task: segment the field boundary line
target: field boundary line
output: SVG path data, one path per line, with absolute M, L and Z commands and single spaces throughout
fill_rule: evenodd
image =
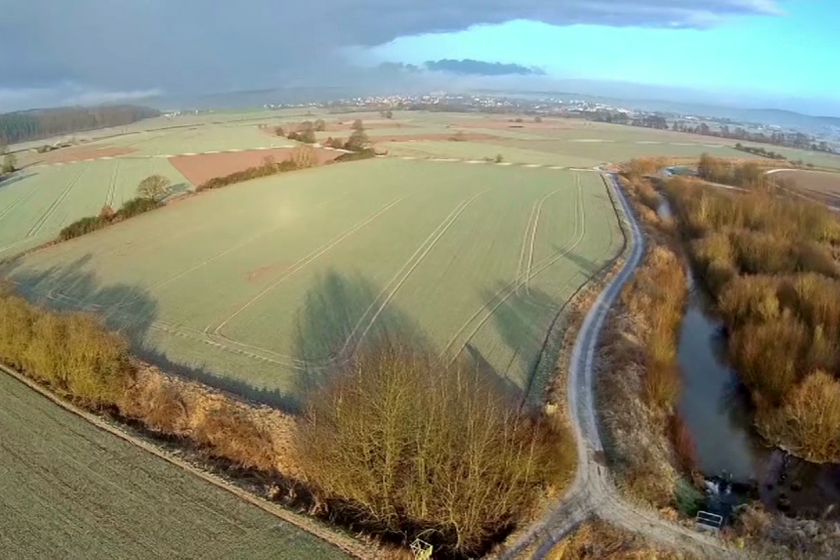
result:
M 32 237 L 38 233 L 69 194 L 87 169 L 87 166 L 83 166 L 79 172 L 69 184 L 67 188 L 53 202 L 46 211 L 36 222 L 27 235 L 27 238 Z
M 86 411 L 63 399 L 34 381 L 4 364 L 0 363 L 0 370 L 28 387 L 40 395 L 67 411 L 100 429 L 196 477 L 221 489 L 275 517 L 300 529 L 345 552 L 350 555 L 363 560 L 375 560 L 376 556 L 348 536 L 338 535 L 310 518 L 286 510 L 268 501 L 242 489 L 219 476 L 204 470 L 180 458 L 173 456 L 147 441 L 130 434 L 117 426 L 92 413 Z

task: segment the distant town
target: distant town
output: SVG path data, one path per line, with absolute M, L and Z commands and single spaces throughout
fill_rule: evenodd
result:
M 534 117 L 554 117 L 581 118 L 593 121 L 676 131 L 830 153 L 840 153 L 840 126 L 827 124 L 816 134 L 794 127 L 738 120 L 707 115 L 660 111 L 644 111 L 616 104 L 571 97 L 543 97 L 535 99 L 490 95 L 431 93 L 420 95 L 369 96 L 340 99 L 325 103 L 265 104 L 266 109 L 301 108 L 326 108 L 335 111 L 362 110 L 417 110 L 451 112 L 470 112 L 495 114 L 516 113 Z

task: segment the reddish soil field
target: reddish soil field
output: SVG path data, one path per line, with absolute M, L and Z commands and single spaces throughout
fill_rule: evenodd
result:
M 65 148 L 43 154 L 39 154 L 40 161 L 50 164 L 61 163 L 67 163 L 95 159 L 103 157 L 115 157 L 129 154 L 134 152 L 135 150 L 129 148 L 107 147 L 97 148 L 82 146 Z
M 774 173 L 771 177 L 793 181 L 800 192 L 807 197 L 831 206 L 840 207 L 840 173 L 835 173 L 815 171 L 795 170 L 785 171 Z
M 278 162 L 288 159 L 292 152 L 291 148 L 278 148 L 267 150 L 252 150 L 248 151 L 213 154 L 203 154 L 192 156 L 178 156 L 168 159 L 193 185 L 198 186 L 213 178 L 224 176 L 253 167 L 257 167 L 263 164 L 266 157 L 272 157 Z M 320 166 L 334 159 L 341 153 L 336 151 L 314 149 Z

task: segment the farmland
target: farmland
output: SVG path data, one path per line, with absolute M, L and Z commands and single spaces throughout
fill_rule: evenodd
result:
M 170 179 L 175 190 L 184 190 L 190 187 L 184 177 L 164 159 L 115 159 L 79 162 L 60 165 L 32 167 L 24 170 L 0 183 L 0 260 L 53 239 L 63 227 L 84 216 L 98 214 L 103 206 L 108 204 L 117 209 L 125 201 L 136 196 L 135 191 L 139 182 L 150 174 L 160 174 Z
M 426 340 L 446 357 L 464 353 L 521 390 L 529 388 L 549 325 L 572 293 L 617 253 L 622 243 L 616 217 L 602 179 L 597 173 L 386 159 L 324 167 L 255 181 L 202 195 L 96 233 L 27 256 L 2 270 L 31 298 L 64 308 L 96 310 L 131 336 L 137 350 L 151 359 L 183 366 L 201 377 L 258 397 L 267 393 L 286 397 L 311 376 L 344 357 L 359 341 L 397 332 Z
M 110 324 L 130 334 L 136 350 L 150 359 L 248 394 L 285 398 L 306 378 L 346 358 L 356 344 L 400 327 L 423 339 L 447 356 L 465 353 L 521 390 L 530 387 L 550 321 L 570 295 L 618 251 L 620 241 L 614 213 L 601 179 L 590 168 L 609 162 L 654 155 L 696 157 L 705 152 L 720 157 L 744 158 L 731 141 L 672 132 L 557 118 L 517 122 L 512 117 L 405 111 L 388 120 L 373 112 L 334 114 L 285 110 L 159 118 L 104 133 L 89 133 L 84 144 L 45 154 L 26 153 L 30 166 L 0 184 L 0 261 L 54 238 L 67 223 L 132 197 L 138 182 L 154 172 L 168 177 L 180 192 L 209 179 L 261 163 L 266 154 L 281 158 L 295 143 L 272 134 L 271 128 L 324 118 L 328 126 L 317 138 L 345 137 L 354 119 L 363 119 L 372 142 L 391 157 L 377 161 L 331 166 L 254 181 L 223 192 L 200 195 L 98 233 L 27 256 L 0 271 L 15 280 L 31 298 L 62 307 L 88 309 L 106 314 Z M 57 164 L 77 157 L 97 157 L 91 161 Z
M 4 557 L 24 560 L 51 557 L 95 559 L 170 558 L 348 558 L 339 550 L 251 505 L 155 457 L 65 411 L 6 374 L 0 372 L 0 422 L 3 452 L 0 456 L 0 505 L 5 513 L 0 518 L 0 548 Z
M 786 170 L 774 172 L 773 176 L 777 178 L 791 180 L 802 193 L 806 196 L 836 207 L 840 206 L 840 173 L 834 173 L 814 171 L 796 170 Z

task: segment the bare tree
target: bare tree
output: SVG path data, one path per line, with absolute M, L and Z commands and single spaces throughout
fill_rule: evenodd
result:
M 314 127 L 315 131 L 325 131 L 326 129 L 326 124 L 324 120 L 322 119 L 317 119 L 314 124 Z
M 17 168 L 17 161 L 15 155 L 11 153 L 5 155 L 2 167 L 2 173 L 13 173 Z
M 158 201 L 164 198 L 171 184 L 170 180 L 160 175 L 152 175 L 143 180 L 139 185 L 137 190 L 137 194 L 139 197 L 155 201 Z
M 313 167 L 317 165 L 317 157 L 315 151 L 311 146 L 303 145 L 294 148 L 291 154 L 290 158 L 298 169 L 304 169 Z
M 351 128 L 356 131 L 363 131 L 364 127 L 363 122 L 359 119 L 357 119 L 352 123 Z

